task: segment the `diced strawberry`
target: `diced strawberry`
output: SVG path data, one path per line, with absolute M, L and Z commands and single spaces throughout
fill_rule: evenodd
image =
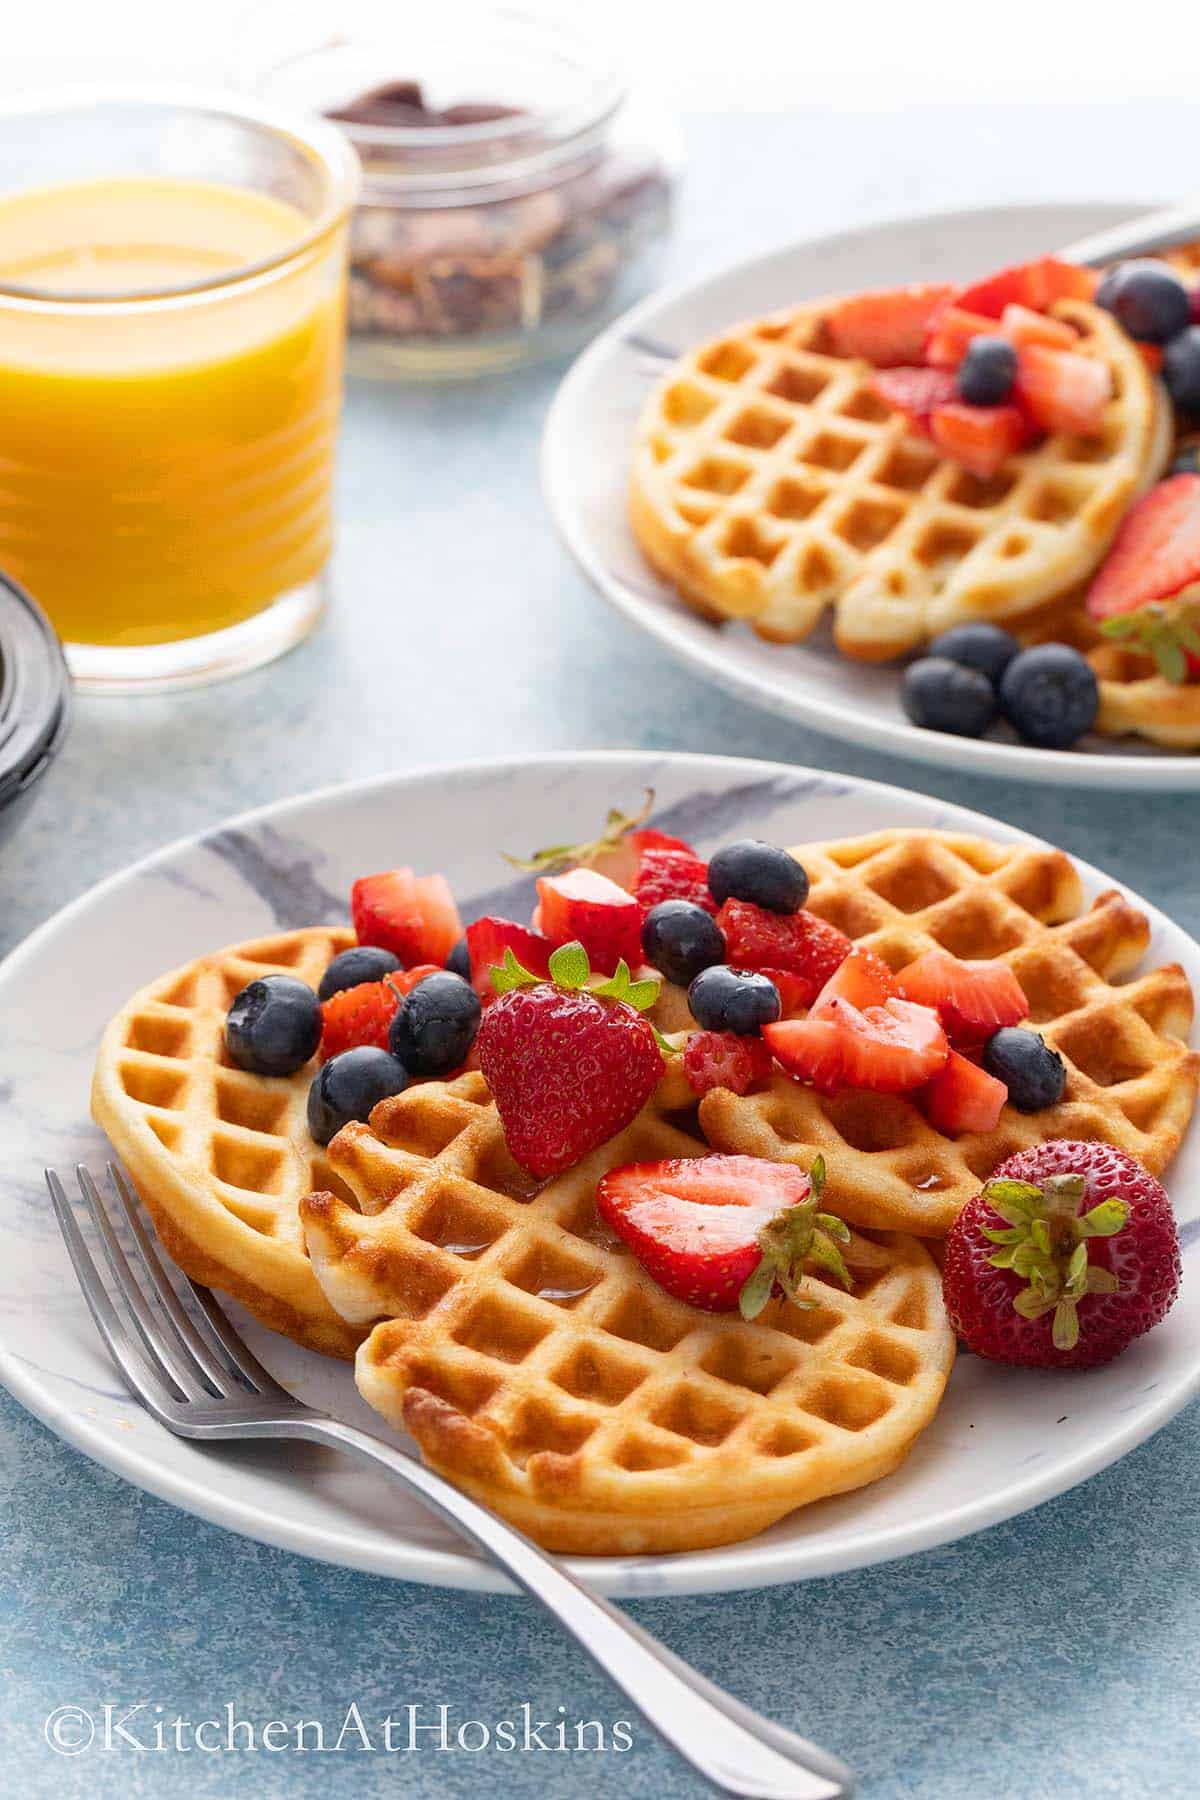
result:
M 321 1060 L 327 1060 L 351 1048 L 365 1046 L 388 1049 L 388 1029 L 402 998 L 421 980 L 438 971 L 439 965 L 426 964 L 392 974 L 385 979 L 338 991 L 322 1004 L 322 1033 L 319 1051 Z
M 922 284 L 900 289 L 860 293 L 834 304 L 826 317 L 826 332 L 833 355 L 862 357 L 879 367 L 919 364 L 925 343 L 937 312 L 954 298 L 954 288 L 944 284 Z
M 960 401 L 952 401 L 937 408 L 930 419 L 930 433 L 935 444 L 946 454 L 954 458 L 976 476 L 985 479 L 996 473 L 1006 460 L 1020 449 L 1028 438 L 1027 424 L 1018 408 L 1012 405 L 976 406 Z
M 1004 308 L 1001 318 L 1001 334 L 1018 347 L 1027 344 L 1038 344 L 1050 347 L 1071 350 L 1078 344 L 1078 336 L 1067 323 L 1017 303 L 1009 303 Z
M 1200 580 L 1200 474 L 1184 472 L 1170 477 L 1149 490 L 1125 515 L 1113 545 L 1087 595 L 1087 610 L 1094 618 L 1104 619 L 1135 611 L 1153 602 L 1164 601 Z
M 899 992 L 907 999 L 936 1010 L 952 1044 L 959 1048 L 978 1047 L 998 1029 L 1018 1024 L 1029 1015 L 1029 1003 L 1011 966 L 1000 960 L 962 960 L 938 949 L 924 954 L 899 972 L 896 978 Z
M 768 1082 L 774 1064 L 771 1053 L 763 1038 L 756 1036 L 740 1036 L 730 1032 L 697 1031 L 688 1038 L 683 1057 L 683 1069 L 690 1086 L 700 1096 L 719 1086 L 741 1096 Z
M 1162 369 L 1165 354 L 1163 345 L 1144 342 L 1134 344 L 1141 358 L 1152 375 L 1157 375 Z
M 462 921 L 448 883 L 441 874 L 418 878 L 406 867 L 359 878 L 353 885 L 351 897 L 352 918 L 359 942 L 390 950 L 406 966 L 427 962 L 441 966 L 463 933 Z
M 929 1122 L 947 1137 L 966 1133 L 987 1133 L 995 1130 L 1008 1096 L 1007 1087 L 976 1064 L 952 1049 L 945 1065 L 931 1080 L 917 1098 Z
M 790 1208 L 812 1200 L 811 1178 L 794 1166 L 743 1155 L 712 1155 L 627 1165 L 610 1171 L 600 1181 L 596 1195 L 596 1211 L 627 1245 L 652 1279 L 675 1298 L 706 1311 L 736 1310 L 744 1286 L 765 1260 L 759 1234 Z M 791 1285 L 803 1272 L 781 1259 L 779 1273 Z M 800 1265 L 807 1245 L 802 1235 L 797 1244 Z M 768 1281 L 762 1303 L 769 1297 L 772 1284 Z M 810 1220 L 796 1221 L 806 1229 Z
M 943 1066 L 949 1053 L 947 1038 L 935 1011 L 897 998 L 861 1011 L 843 999 L 830 999 L 820 1016 L 765 1025 L 762 1032 L 774 1055 L 787 1071 L 831 1096 L 847 1087 L 883 1092 L 906 1092 L 923 1085 Z
M 745 901 L 730 898 L 721 907 L 716 918 L 725 938 L 727 959 L 731 965 L 756 971 L 781 970 L 804 980 L 809 1005 L 853 947 L 851 940 L 833 925 L 806 909 L 787 916 L 770 912 Z
M 688 850 L 653 846 L 642 851 L 634 893 L 645 911 L 666 899 L 683 899 L 715 913 L 716 905 L 709 893 L 707 875 L 707 863 Z
M 919 367 L 900 367 L 877 371 L 871 381 L 872 389 L 885 404 L 905 414 L 921 432 L 927 432 L 930 415 L 936 407 L 954 398 L 956 391 L 953 375 L 944 369 Z
M 593 968 L 610 975 L 622 958 L 632 968 L 641 961 L 641 927 L 644 910 L 638 900 L 615 882 L 587 867 L 538 879 L 540 928 L 554 946 L 577 940 L 583 944 Z
M 519 962 L 532 973 L 548 977 L 549 957 L 554 947 L 548 938 L 515 922 L 492 916 L 486 916 L 467 926 L 466 937 L 472 985 L 482 1000 L 494 998 L 491 970 L 503 964 L 506 949 L 511 949 Z
M 869 1006 L 881 1006 L 890 998 L 898 997 L 900 991 L 890 970 L 880 957 L 868 949 L 857 947 L 846 958 L 820 992 L 812 1006 L 812 1017 L 822 1017 L 824 1009 L 834 1000 L 844 1000 L 861 1010 Z
M 959 307 L 999 319 L 1007 305 L 1016 304 L 1043 313 L 1061 298 L 1091 300 L 1100 278 L 1094 271 L 1047 256 L 1004 269 L 960 292 L 956 302 Z
M 1093 436 L 1102 427 L 1104 410 L 1112 394 L 1111 375 L 1106 363 L 1072 351 L 1059 350 L 1031 343 L 1019 349 L 1015 395 L 1023 410 L 1040 429 L 1050 433 L 1061 432 Z
M 589 859 L 588 865 L 631 892 L 636 888 L 642 856 L 648 851 L 675 851 L 694 856 L 693 848 L 682 839 L 650 827 L 642 827 L 628 832 L 615 843 Z
M 773 967 L 765 967 L 755 971 L 767 977 L 779 990 L 781 1001 L 781 1017 L 790 1018 L 807 1011 L 813 999 L 813 991 L 811 978 Z
M 976 335 L 996 335 L 996 320 L 977 312 L 971 312 L 956 304 L 945 308 L 937 317 L 925 347 L 925 361 L 931 365 L 942 370 L 955 370 L 963 359 L 968 345 Z

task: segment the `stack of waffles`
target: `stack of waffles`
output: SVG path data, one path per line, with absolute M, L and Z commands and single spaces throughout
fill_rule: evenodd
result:
M 1195 1102 L 1199 1059 L 1185 1048 L 1193 997 L 1179 968 L 1142 969 L 1149 925 L 1115 892 L 1087 906 L 1070 860 L 1056 852 L 939 833 L 898 831 L 796 849 L 812 880 L 809 906 L 898 968 L 929 947 L 1011 962 L 1030 1000 L 1035 1023 L 1067 1061 L 1065 1098 L 1046 1114 L 1004 1113 L 994 1134 L 946 1139 L 903 1099 L 847 1094 L 828 1101 L 780 1075 L 763 1094 L 708 1093 L 697 1109 L 672 1068 L 633 1123 L 563 1174 L 540 1184 L 514 1162 L 482 1074 L 414 1085 L 317 1150 L 303 1122 L 304 1077 L 256 1077 L 231 1067 L 221 1033 L 229 1000 L 253 977 L 280 969 L 315 983 L 348 936 L 325 928 L 288 933 L 206 957 L 142 990 L 112 1021 L 98 1054 L 93 1109 L 128 1168 L 168 1250 L 188 1273 L 238 1299 L 268 1325 L 313 1348 L 355 1358 L 359 1390 L 445 1474 L 553 1549 L 584 1553 L 677 1552 L 745 1539 L 806 1503 L 857 1488 L 894 1470 L 937 1409 L 956 1348 L 943 1307 L 936 1251 L 962 1203 L 1015 1147 L 1061 1135 L 1110 1140 L 1160 1172 L 1178 1147 Z M 806 1308 L 778 1296 L 754 1322 L 696 1310 L 664 1292 L 603 1224 L 594 1200 L 602 1175 L 627 1163 L 704 1155 L 714 1148 L 803 1164 L 824 1155 L 830 1205 L 851 1223 L 849 1292 L 809 1266 Z M 686 1001 L 674 996 L 675 1019 L 687 1026 Z

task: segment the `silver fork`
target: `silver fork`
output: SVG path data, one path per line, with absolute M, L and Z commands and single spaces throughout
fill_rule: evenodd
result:
M 184 1306 L 143 1223 L 130 1182 L 117 1165 L 107 1165 L 109 1193 L 133 1240 L 133 1261 L 124 1252 L 100 1188 L 84 1165 L 75 1172 L 115 1287 L 115 1304 L 57 1173 L 45 1171 L 52 1202 L 73 1266 L 99 1332 L 133 1396 L 171 1433 L 204 1441 L 291 1437 L 343 1450 L 387 1471 L 455 1530 L 500 1566 L 568 1632 L 680 1756 L 721 1793 L 756 1800 L 838 1800 L 853 1793 L 854 1777 L 844 1765 L 812 1744 L 766 1719 L 706 1679 L 516 1530 L 413 1457 L 367 1434 L 315 1411 L 282 1389 L 242 1342 L 208 1290 L 180 1276 L 197 1307 L 195 1320 Z

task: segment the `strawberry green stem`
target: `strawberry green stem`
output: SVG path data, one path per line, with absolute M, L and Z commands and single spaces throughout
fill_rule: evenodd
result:
M 983 1227 L 983 1235 L 998 1247 L 988 1260 L 993 1267 L 1011 1270 L 1027 1283 L 1013 1298 L 1014 1309 L 1024 1318 L 1033 1320 L 1053 1312 L 1052 1341 L 1060 1351 L 1074 1350 L 1079 1338 L 1078 1304 L 1089 1294 L 1116 1292 L 1119 1284 L 1110 1270 L 1089 1263 L 1088 1239 L 1113 1236 L 1123 1228 L 1129 1217 L 1128 1203 L 1116 1198 L 1101 1202 L 1085 1213 L 1078 1212 L 1087 1185 L 1082 1175 L 1063 1174 L 1048 1178 L 1041 1186 L 1013 1180 L 996 1180 L 983 1187 L 983 1198 L 1008 1222 L 1004 1228 Z
M 850 1242 L 850 1230 L 837 1215 L 818 1210 L 825 1174 L 824 1159 L 818 1156 L 810 1169 L 810 1193 L 806 1199 L 782 1210 L 762 1228 L 757 1239 L 763 1257 L 742 1287 L 739 1297 L 739 1311 L 747 1321 L 757 1318 L 778 1287 L 795 1306 L 807 1309 L 817 1304 L 800 1286 L 805 1262 L 816 1263 L 849 1291 L 853 1283 L 838 1245 Z

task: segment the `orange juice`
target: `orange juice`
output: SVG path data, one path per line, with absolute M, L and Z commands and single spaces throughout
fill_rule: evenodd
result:
M 245 620 L 320 574 L 331 543 L 331 483 L 341 384 L 344 254 L 340 224 L 313 243 L 307 217 L 280 198 L 210 182 L 134 176 L 35 189 L 0 199 L 0 566 L 43 603 L 63 638 L 80 645 L 151 645 L 195 637 Z

